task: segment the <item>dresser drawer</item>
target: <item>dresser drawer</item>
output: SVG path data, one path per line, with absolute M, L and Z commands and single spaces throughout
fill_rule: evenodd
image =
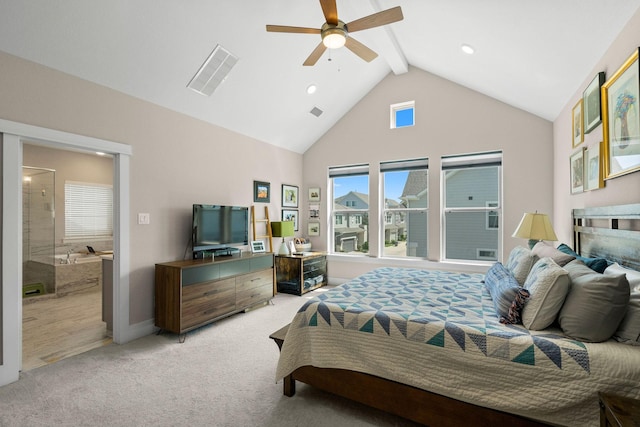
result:
M 236 295 L 236 303 L 238 309 L 242 308 L 246 308 L 261 302 L 267 301 L 273 297 L 273 287 L 272 283 L 268 283 L 261 286 L 252 288 L 237 292 Z
M 218 293 L 222 293 L 230 289 L 233 289 L 235 285 L 235 279 L 231 278 L 223 280 L 204 282 L 182 287 L 182 302 L 185 303 L 195 299 L 198 299 L 204 297 L 212 297 Z
M 272 287 L 273 281 L 273 269 L 269 269 L 236 277 L 236 291 L 241 292 L 255 288 L 268 285 Z
M 231 279 L 210 283 L 207 290 L 205 284 L 192 286 L 200 288 L 201 292 L 190 294 L 187 299 L 183 299 L 182 307 L 181 320 L 182 329 L 190 328 L 207 322 L 207 320 L 221 316 L 236 309 L 236 300 L 235 283 L 233 277 Z

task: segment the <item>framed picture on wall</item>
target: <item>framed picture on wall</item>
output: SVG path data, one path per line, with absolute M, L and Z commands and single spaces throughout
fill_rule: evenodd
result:
M 320 188 L 318 187 L 313 187 L 309 188 L 309 193 L 308 198 L 309 196 L 309 202 L 319 202 L 320 200 Z
M 605 187 L 604 186 L 603 171 L 603 163 L 601 157 L 603 142 L 599 142 L 591 145 L 591 146 L 585 149 L 584 157 L 585 171 L 585 181 L 584 190 L 593 190 Z
M 270 203 L 270 183 L 258 181 L 254 181 L 254 202 Z
M 572 146 L 575 148 L 584 141 L 583 122 L 583 101 L 581 98 L 572 110 Z
M 310 222 L 308 225 L 308 233 L 306 233 L 310 236 L 319 236 L 320 234 L 320 223 L 318 222 Z
M 638 104 L 640 96 L 639 48 L 633 53 L 609 80 L 602 85 L 602 109 L 604 140 L 605 180 L 640 170 L 640 109 Z
M 573 154 L 570 158 L 570 169 L 571 191 L 572 194 L 580 193 L 584 191 L 584 150 L 585 149 L 581 148 Z
M 605 72 L 599 72 L 587 87 L 583 93 L 583 103 L 584 133 L 588 134 L 601 123 L 601 87 L 604 82 L 605 76 Z
M 298 231 L 298 210 L 284 210 L 283 208 L 282 213 L 282 221 L 293 221 L 294 223 L 294 231 Z
M 298 207 L 298 187 L 290 185 L 282 184 L 282 207 Z

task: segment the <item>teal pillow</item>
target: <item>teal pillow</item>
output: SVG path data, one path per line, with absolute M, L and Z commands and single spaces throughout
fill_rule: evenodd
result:
M 587 266 L 594 271 L 602 274 L 609 264 L 607 260 L 603 258 L 591 258 L 583 257 L 579 255 L 574 251 L 570 247 L 563 243 L 562 243 L 556 248 L 560 251 L 566 254 L 571 255 L 580 260 Z

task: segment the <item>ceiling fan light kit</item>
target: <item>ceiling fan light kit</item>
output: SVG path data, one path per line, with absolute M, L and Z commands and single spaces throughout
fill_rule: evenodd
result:
M 345 45 L 347 36 L 347 30 L 346 26 L 342 21 L 338 21 L 338 25 L 331 25 L 327 23 L 323 24 L 321 31 L 321 35 L 324 46 L 330 49 L 335 49 L 343 47 Z
M 303 64 L 305 66 L 313 66 L 327 49 L 335 49 L 345 46 L 366 62 L 370 62 L 377 57 L 377 53 L 348 35 L 350 31 L 355 32 L 393 23 L 403 19 L 402 11 L 399 6 L 369 15 L 347 23 L 338 19 L 336 0 L 320 0 L 321 7 L 326 21 L 320 29 L 314 28 L 273 25 L 266 25 L 267 32 L 278 32 L 308 34 L 320 34 L 322 40 L 307 58 Z

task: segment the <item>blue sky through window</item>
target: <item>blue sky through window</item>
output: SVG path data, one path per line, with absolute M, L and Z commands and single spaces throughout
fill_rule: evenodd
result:
M 396 128 L 410 126 L 414 125 L 414 109 L 412 106 L 411 108 L 401 109 L 395 111 L 395 120 Z
M 335 198 L 340 197 L 352 191 L 353 191 L 365 194 L 369 194 L 369 182 L 368 175 L 363 175 L 359 176 L 339 177 L 334 178 L 334 193 Z M 385 175 L 385 197 L 390 198 L 394 200 L 399 201 L 407 179 L 408 173 L 407 171 L 403 171 L 399 172 L 387 172 Z

